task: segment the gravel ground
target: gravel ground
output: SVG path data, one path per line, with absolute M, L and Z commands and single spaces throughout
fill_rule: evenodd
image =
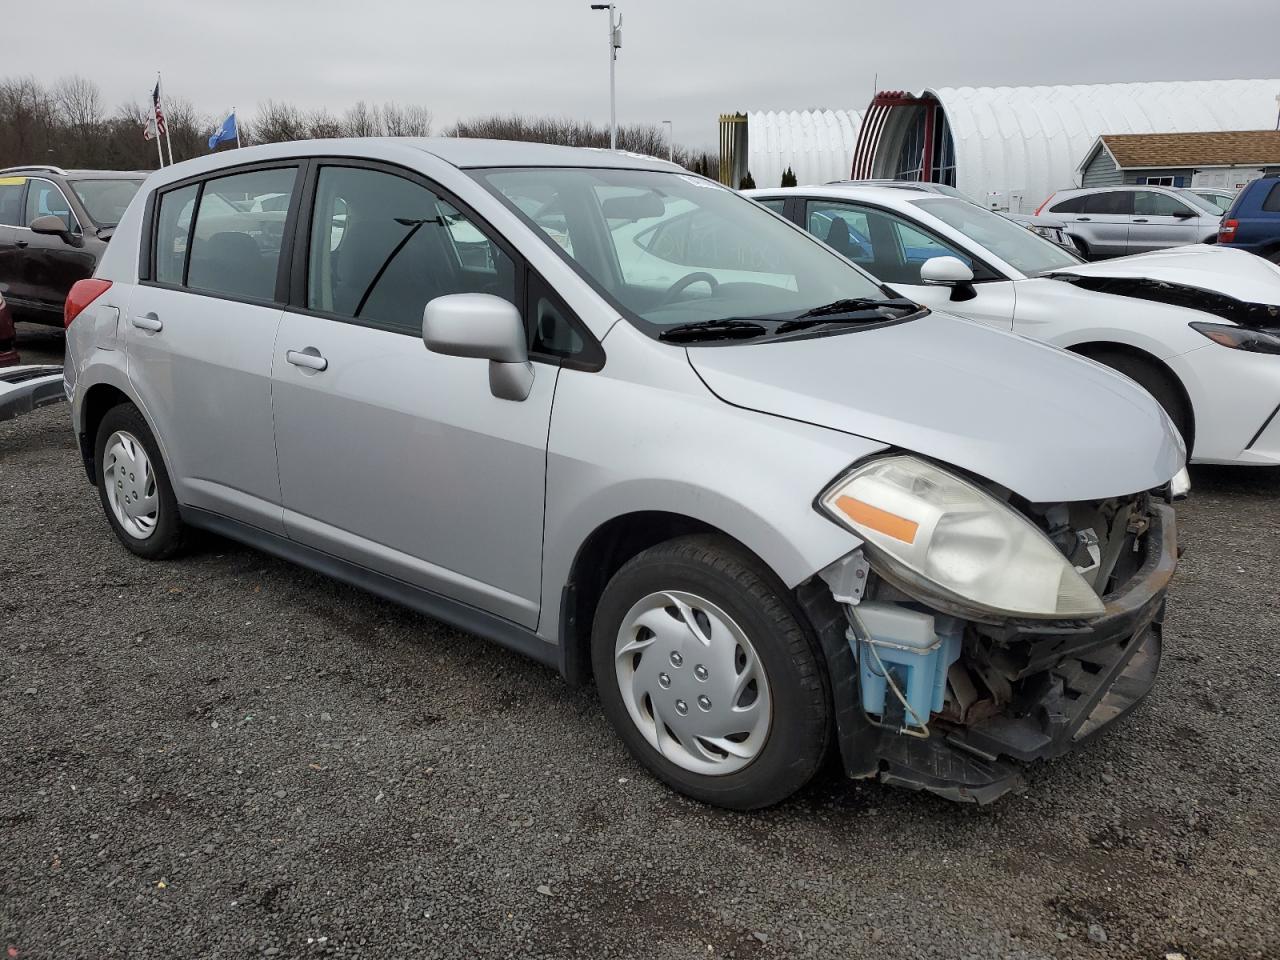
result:
M 1277 733 L 1280 551 L 1280 472 L 1196 470 L 1194 498 L 1179 512 L 1187 553 L 1170 599 L 1165 663 L 1151 700 L 1086 752 L 1034 768 L 1029 791 L 981 810 L 840 777 L 832 770 L 787 805 L 750 816 L 712 810 L 674 795 L 639 771 L 602 720 L 594 692 L 570 689 L 551 671 L 468 635 L 232 543 L 207 537 L 181 561 L 149 565 L 117 546 L 79 464 L 62 405 L 0 425 L 0 938 L 10 958 L 276 957 L 1039 957 L 1232 958 L 1280 956 L 1280 737 Z M 28 360 L 55 359 L 58 339 L 24 332 Z

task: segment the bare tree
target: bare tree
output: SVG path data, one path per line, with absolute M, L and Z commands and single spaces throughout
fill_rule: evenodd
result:
M 307 122 L 300 110 L 293 104 L 272 100 L 268 100 L 259 105 L 254 125 L 254 141 L 260 143 L 269 143 L 303 139 L 308 135 Z
M 424 107 L 415 105 L 403 106 L 388 101 L 382 108 L 383 129 L 386 136 L 409 136 L 424 137 L 430 135 L 433 118 L 432 113 Z
M 354 137 L 374 137 L 384 135 L 382 119 L 376 106 L 372 107 L 361 99 L 345 111 L 342 122 L 343 135 Z

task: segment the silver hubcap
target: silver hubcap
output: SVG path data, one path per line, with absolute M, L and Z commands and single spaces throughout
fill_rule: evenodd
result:
M 109 437 L 104 450 L 103 479 L 109 505 L 118 523 L 132 538 L 146 540 L 155 530 L 159 513 L 159 500 L 152 466 L 142 445 L 135 436 L 126 431 L 116 431 Z
M 629 715 L 648 742 L 666 758 L 684 769 L 700 774 L 725 775 L 742 769 L 758 756 L 768 736 L 771 720 L 770 692 L 763 666 L 745 633 L 725 612 L 702 598 L 684 592 L 666 591 L 642 598 L 624 617 L 615 646 L 616 679 Z

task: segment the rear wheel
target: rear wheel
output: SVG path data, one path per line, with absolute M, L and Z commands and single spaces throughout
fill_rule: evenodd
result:
M 1173 422 L 1186 443 L 1189 459 L 1193 440 L 1193 418 L 1188 402 L 1179 385 L 1172 379 L 1172 375 L 1162 369 L 1153 361 L 1149 361 L 1121 351 L 1101 350 L 1086 354 L 1091 358 L 1124 374 L 1135 381 L 1157 400 Z
M 803 786 L 820 766 L 829 742 L 831 709 L 824 670 L 816 644 L 783 584 L 757 560 L 728 539 L 698 535 L 665 542 L 643 552 L 623 566 L 604 590 L 593 624 L 592 651 L 596 680 L 605 713 L 634 756 L 660 779 L 677 790 L 702 801 L 734 809 L 753 809 L 779 802 Z
M 183 528 L 169 478 L 153 435 L 137 408 L 130 404 L 122 404 L 107 411 L 98 428 L 95 446 L 95 465 L 97 484 L 104 511 L 118 538 L 131 552 L 148 559 L 164 559 L 176 553 L 182 546 Z

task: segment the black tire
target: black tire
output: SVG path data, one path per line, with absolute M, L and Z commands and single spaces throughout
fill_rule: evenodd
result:
M 121 543 L 134 554 L 149 560 L 167 559 L 180 551 L 183 545 L 185 532 L 167 470 L 154 437 L 141 413 L 132 404 L 124 403 L 109 409 L 100 423 L 95 440 L 95 477 L 104 513 Z M 105 469 L 107 440 L 117 431 L 126 431 L 134 436 L 143 448 L 151 464 L 158 500 L 158 513 L 155 526 L 149 536 L 141 539 L 129 533 L 116 518 L 109 502 Z
M 763 564 L 727 538 L 709 535 L 678 538 L 649 548 L 627 562 L 610 580 L 597 607 L 592 630 L 592 653 L 595 678 L 605 713 L 633 756 L 658 778 L 680 792 L 704 802 L 736 810 L 758 809 L 780 802 L 804 786 L 821 766 L 831 739 L 832 713 L 826 670 L 816 640 L 786 588 Z M 620 691 L 614 665 L 615 644 L 623 619 L 635 603 L 654 592 L 680 590 L 705 598 L 729 615 L 751 639 L 768 682 L 772 720 L 760 753 L 743 769 L 722 775 L 699 774 L 675 764 L 650 745 L 629 714 Z
M 1080 238 L 1073 235 L 1072 238 L 1077 247 L 1078 253 L 1081 258 L 1087 261 L 1092 259 L 1090 255 L 1088 243 Z
M 1171 374 L 1162 368 L 1153 360 L 1149 361 L 1121 351 L 1101 350 L 1088 353 L 1091 358 L 1126 375 L 1140 385 L 1157 400 L 1173 422 L 1186 443 L 1188 456 L 1190 457 L 1193 438 L 1193 417 L 1187 400 L 1179 384 L 1174 381 Z

